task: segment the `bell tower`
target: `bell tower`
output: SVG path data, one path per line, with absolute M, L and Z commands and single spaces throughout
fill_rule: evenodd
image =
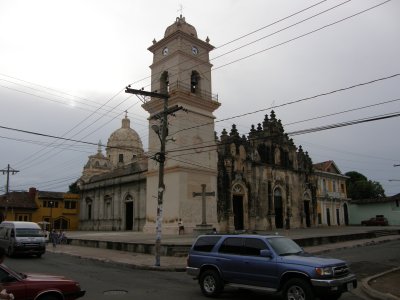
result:
M 166 30 L 163 38 L 159 41 L 153 40 L 153 45 L 147 49 L 153 53 L 153 62 L 151 66 L 151 91 L 169 95 L 168 107 L 178 106 L 183 108 L 168 117 L 168 133 L 166 147 L 166 158 L 164 168 L 164 178 L 165 188 L 163 200 L 163 215 L 162 226 L 165 233 L 179 233 L 178 220 L 182 219 L 186 232 L 192 232 L 197 225 L 202 223 L 202 214 L 206 219 L 207 223 L 217 228 L 217 204 L 216 197 L 207 197 L 206 204 L 202 206 L 202 200 L 193 194 L 201 191 L 202 185 L 206 184 L 206 192 L 217 192 L 217 157 L 213 113 L 220 105 L 217 96 L 212 94 L 211 69 L 212 65 L 209 60 L 209 52 L 214 49 L 208 38 L 204 41 L 199 39 L 195 28 L 187 22 L 181 14 Z M 143 231 L 154 232 L 157 212 L 158 173 L 158 163 L 150 158 L 148 162 L 146 208 L 146 223 Z M 163 100 L 158 98 L 152 98 L 141 106 L 150 114 L 149 123 L 149 157 L 160 150 L 160 139 L 156 132 L 151 129 L 152 125 L 161 125 L 157 115 L 163 112 Z

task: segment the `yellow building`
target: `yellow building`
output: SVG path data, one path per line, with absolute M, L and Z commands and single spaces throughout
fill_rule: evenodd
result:
M 346 183 L 347 176 L 341 174 L 340 170 L 332 160 L 323 162 L 313 165 L 314 171 L 317 181 L 317 202 L 318 224 L 330 226 L 333 225 L 349 225 L 348 205 L 349 199 L 347 198 Z
M 6 220 L 15 221 L 21 221 L 42 222 L 42 224 L 48 224 L 47 229 L 53 228 L 61 230 L 77 230 L 79 221 L 79 195 L 70 193 L 43 191 L 39 191 L 34 188 L 30 188 L 28 192 L 11 192 L 7 195 L 0 195 L 0 221 Z

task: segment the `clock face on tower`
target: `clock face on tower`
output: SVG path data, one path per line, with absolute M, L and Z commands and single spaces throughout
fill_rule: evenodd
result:
M 168 55 L 169 51 L 167 47 L 165 47 L 164 49 L 163 47 L 162 53 L 164 56 Z
M 192 47 L 192 51 L 193 55 L 197 55 L 199 51 L 197 47 L 193 46 Z

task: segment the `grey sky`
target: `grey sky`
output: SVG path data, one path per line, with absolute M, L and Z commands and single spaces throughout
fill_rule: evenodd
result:
M 227 121 L 220 121 L 230 117 L 275 106 L 277 117 L 282 120 L 286 133 L 400 111 L 400 76 L 295 104 L 278 107 L 285 103 L 400 73 L 400 1 L 394 0 L 358 15 L 349 17 L 383 2 L 375 0 L 325 1 L 310 9 L 261 30 L 257 30 L 321 1 L 258 0 L 246 1 L 211 0 L 199 1 L 163 1 L 81 0 L 37 1 L 0 0 L 0 85 L 1 115 L 0 126 L 26 130 L 96 143 L 100 140 L 105 144 L 110 134 L 119 127 L 124 110 L 128 109 L 132 127 L 138 132 L 147 149 L 147 116 L 136 97 L 123 92 L 126 85 L 133 83 L 132 88 L 148 87 L 152 55 L 147 49 L 154 39 L 161 40 L 166 29 L 182 11 L 187 22 L 196 27 L 199 39 L 210 38 L 210 43 L 218 48 L 210 53 L 214 67 L 212 87 L 222 105 L 216 112 L 216 129 L 219 135 L 224 127 L 229 131 L 234 122 L 241 134 L 248 134 L 252 124 L 262 123 L 267 110 Z M 399 117 L 295 136 L 295 144 L 308 151 L 314 163 L 333 159 L 342 172 L 355 170 L 382 184 L 389 195 L 400 193 L 400 185 L 400 178 L 400 167 L 392 167 L 400 162 Z M 96 153 L 97 146 L 67 142 L 63 144 L 52 139 L 0 129 L 0 169 L 6 168 L 8 163 L 20 173 L 10 177 L 10 190 L 25 190 L 32 186 L 42 190 L 67 190 L 69 184 L 78 178 L 89 155 Z M 300 123 L 295 122 L 375 104 L 379 105 Z M 3 174 L 0 178 L 2 192 L 7 178 Z M 300 21 L 320 13 L 306 21 Z M 223 45 L 241 37 L 238 41 Z M 334 6 L 338 7 L 321 14 Z

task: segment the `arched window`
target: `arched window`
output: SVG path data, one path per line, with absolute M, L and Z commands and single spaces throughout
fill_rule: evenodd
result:
M 198 93 L 200 89 L 199 87 L 200 77 L 199 73 L 196 71 L 192 71 L 191 78 L 191 83 L 190 81 L 191 87 L 191 92 L 194 93 Z
M 163 94 L 167 94 L 169 91 L 169 76 L 167 71 L 166 71 L 162 73 L 160 80 L 160 92 Z

